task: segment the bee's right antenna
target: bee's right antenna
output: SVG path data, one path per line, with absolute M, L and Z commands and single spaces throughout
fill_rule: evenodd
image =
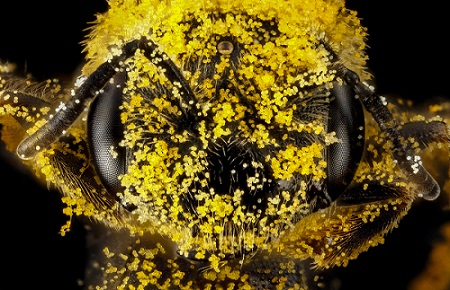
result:
M 173 62 L 165 53 L 160 51 L 157 44 L 143 37 L 143 38 L 125 44 L 120 55 L 114 57 L 102 64 L 90 75 L 82 83 L 68 102 L 59 106 L 52 118 L 35 132 L 23 140 L 18 146 L 16 151 L 18 156 L 22 159 L 27 160 L 31 159 L 40 151 L 48 147 L 58 139 L 61 134 L 64 135 L 66 130 L 71 126 L 89 104 L 98 94 L 98 93 L 113 76 L 117 74 L 118 70 L 123 66 L 124 61 L 136 53 L 138 49 L 142 50 L 147 58 L 162 69 L 164 73 L 174 85 L 179 86 L 181 101 L 184 103 L 180 107 L 186 118 L 192 117 L 186 108 L 193 104 L 194 95 L 186 80 Z

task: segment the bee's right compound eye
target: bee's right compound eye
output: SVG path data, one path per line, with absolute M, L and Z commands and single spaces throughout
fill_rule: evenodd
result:
M 123 140 L 123 133 L 124 129 L 120 117 L 120 107 L 123 95 L 122 92 L 126 74 L 120 73 L 114 77 L 105 86 L 98 96 L 94 100 L 90 106 L 88 118 L 88 128 L 89 148 L 93 161 L 95 169 L 103 184 L 108 193 L 114 195 L 115 200 L 119 198 L 115 195 L 123 190 L 120 184 L 118 177 L 125 172 L 126 164 L 126 148 L 119 146 L 120 141 Z

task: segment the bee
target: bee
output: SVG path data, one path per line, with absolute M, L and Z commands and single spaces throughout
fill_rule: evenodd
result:
M 0 114 L 3 140 L 7 149 L 12 152 L 44 182 L 62 193 L 63 213 L 70 217 L 60 230 L 63 235 L 70 229 L 72 217 L 96 221 L 91 231 L 89 261 L 85 276 L 86 289 L 282 289 L 309 289 L 323 286 L 318 275 L 325 269 L 346 265 L 368 249 L 379 244 L 407 213 L 416 199 L 434 200 L 439 196 L 440 186 L 435 175 L 428 172 L 422 161 L 449 143 L 448 122 L 437 114 L 410 116 L 375 91 L 366 64 L 366 32 L 355 12 L 346 8 L 344 1 L 240 1 L 193 1 L 110 0 L 108 10 L 98 16 L 85 41 L 86 63 L 73 85 L 67 87 L 54 80 L 38 83 L 16 77 L 10 64 L 1 65 Z

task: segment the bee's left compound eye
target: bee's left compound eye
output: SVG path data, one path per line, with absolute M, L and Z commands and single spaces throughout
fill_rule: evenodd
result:
M 334 132 L 339 141 L 330 145 L 327 152 L 327 164 L 328 168 L 327 175 L 327 192 L 331 201 L 336 199 L 348 186 L 353 178 L 361 159 L 364 148 L 364 113 L 362 105 L 355 97 L 355 93 L 351 87 L 347 85 L 342 85 L 335 83 L 331 92 L 331 98 L 328 127 L 328 132 Z
M 88 127 L 89 147 L 90 151 L 96 171 L 107 191 L 117 199 L 116 193 L 122 190 L 118 176 L 125 172 L 126 149 L 119 146 L 119 142 L 123 139 L 123 125 L 120 119 L 120 111 L 119 107 L 122 101 L 122 91 L 125 78 L 125 74 L 117 74 L 103 89 L 95 100 L 91 103 L 88 119 Z

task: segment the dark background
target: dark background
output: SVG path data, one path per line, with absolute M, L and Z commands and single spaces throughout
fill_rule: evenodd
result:
M 61 206 L 58 193 L 47 191 L 45 187 L 34 182 L 30 174 L 5 157 L 0 162 L 2 188 L 1 192 L 3 208 L 1 212 L 2 240 L 6 254 L 1 262 L 6 269 L 1 272 L 2 280 L 21 285 L 20 289 L 32 289 L 40 287 L 51 289 L 77 289 L 77 279 L 81 278 L 84 260 L 82 226 L 75 221 L 73 230 L 65 237 L 58 236 L 58 231 L 65 222 L 65 218 L 61 213 Z M 359 1 L 348 1 L 348 7 L 357 10 L 364 26 L 369 28 L 369 66 L 376 77 L 378 90 L 381 94 L 388 93 L 421 101 L 436 96 L 450 97 L 448 84 L 450 63 L 446 41 L 449 29 L 447 10 L 441 1 L 398 1 L 376 0 Z M 80 42 L 90 21 L 94 20 L 94 14 L 106 10 L 106 3 L 101 0 L 43 0 L 39 1 L 8 1 L 14 3 L 0 4 L 0 59 L 16 63 L 21 71 L 32 73 L 38 79 L 66 76 L 70 79 L 79 68 L 83 58 Z M 338 269 L 342 282 L 342 289 L 406 289 L 410 279 L 421 271 L 433 242 L 438 238 L 437 230 L 444 220 L 450 220 L 448 212 L 443 213 L 441 203 L 420 203 L 386 239 L 386 243 L 363 254 L 346 268 Z

